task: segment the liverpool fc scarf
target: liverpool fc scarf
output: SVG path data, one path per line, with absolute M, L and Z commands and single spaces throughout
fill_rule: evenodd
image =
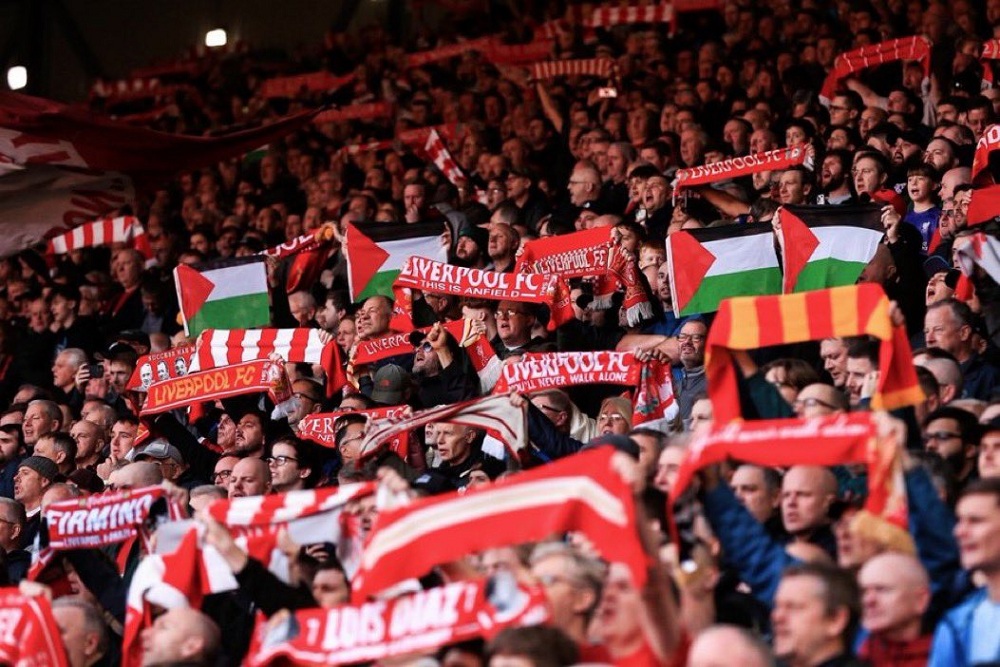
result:
M 268 360 L 258 360 L 190 373 L 184 376 L 154 383 L 148 387 L 147 399 L 139 416 L 145 417 L 185 407 L 195 403 L 208 402 L 254 393 L 267 393 L 274 403 L 282 403 L 290 398 L 291 394 L 287 376 L 282 365 Z
M 578 530 L 586 535 L 604 559 L 625 564 L 631 570 L 637 589 L 645 585 L 647 558 L 638 539 L 633 494 L 629 484 L 611 468 L 612 448 L 603 447 L 551 463 L 489 486 L 418 500 L 404 507 L 380 512 L 374 531 L 362 555 L 361 566 L 352 581 L 355 602 L 360 602 L 398 582 L 426 574 L 431 568 L 481 550 L 543 539 L 558 533 Z
M 526 409 L 514 407 L 506 395 L 492 395 L 457 404 L 445 405 L 416 412 L 408 418 L 384 419 L 371 424 L 360 446 L 360 456 L 364 458 L 375 454 L 400 434 L 436 422 L 450 422 L 488 431 L 492 435 L 505 444 L 510 451 L 515 455 L 527 445 Z
M 923 36 L 912 36 L 903 38 L 893 39 L 876 44 L 862 47 L 838 56 L 820 91 L 820 101 L 828 106 L 834 97 L 840 80 L 856 72 L 876 66 L 897 61 L 919 61 L 924 71 L 924 88 L 928 86 L 930 73 L 930 42 Z
M 871 413 L 854 413 L 811 419 L 787 419 L 718 423 L 695 439 L 686 454 L 670 493 L 671 500 L 676 502 L 687 488 L 698 469 L 730 459 L 763 466 L 781 466 L 804 465 L 830 466 L 860 463 L 867 464 L 869 488 L 865 506 L 866 515 L 857 522 L 868 536 L 905 551 L 914 552 L 913 542 L 908 533 L 908 517 L 900 454 L 901 444 L 894 435 L 876 433 L 875 416 Z
M 354 120 L 371 120 L 391 117 L 393 113 L 393 105 L 387 101 L 362 104 L 354 104 L 338 109 L 332 109 L 320 112 L 311 120 L 315 125 L 329 122 L 336 123 Z
M 195 345 L 184 345 L 161 352 L 144 355 L 137 360 L 136 367 L 125 389 L 136 391 L 147 391 L 149 386 L 155 381 L 163 381 L 168 379 L 181 377 L 187 374 L 195 349 Z
M 878 284 L 866 283 L 857 285 L 786 295 L 732 298 L 723 301 L 708 335 L 706 347 L 706 372 L 716 423 L 722 424 L 741 417 L 737 381 L 731 350 L 745 350 L 833 337 L 845 337 L 865 334 L 880 339 L 879 383 L 870 403 L 875 410 L 889 410 L 922 402 L 924 397 L 917 381 L 905 327 L 892 325 L 889 314 L 889 299 Z
M 684 188 L 712 183 L 724 180 L 732 179 L 765 171 L 784 170 L 797 165 L 803 165 L 810 169 L 814 168 L 805 149 L 801 147 L 781 148 L 752 155 L 736 157 L 716 163 L 677 170 L 674 185 L 675 194 Z
M 411 314 L 411 298 L 407 290 L 413 289 L 428 292 L 494 300 L 506 300 L 544 304 L 552 307 L 552 320 L 560 324 L 567 316 L 565 309 L 569 309 L 568 317 L 572 317 L 572 310 L 567 302 L 561 309 L 556 302 L 558 277 L 554 275 L 503 273 L 457 266 L 421 257 L 413 257 L 408 259 L 393 285 L 396 298 L 392 328 L 398 331 L 409 331 L 413 329 Z
M 48 246 L 48 254 L 67 254 L 79 249 L 114 244 L 121 244 L 139 251 L 148 264 L 153 257 L 153 253 L 144 230 L 138 219 L 132 216 L 107 218 L 84 224 L 50 240 Z
M 276 628 L 264 618 L 259 618 L 245 666 L 252 667 L 292 664 L 310 667 L 375 662 L 405 655 L 434 651 L 442 646 L 478 638 L 488 640 L 505 628 L 543 623 L 550 617 L 544 591 L 537 587 L 527 588 L 517 587 L 510 600 L 503 600 L 502 608 L 497 608 L 488 598 L 487 591 L 491 588 L 485 580 L 455 582 L 388 600 L 341 606 L 333 609 L 309 609 L 296 611 L 293 617 Z
M 193 370 L 204 370 L 259 359 L 266 359 L 272 354 L 279 354 L 286 362 L 320 364 L 326 372 L 327 378 L 326 388 L 328 397 L 346 384 L 339 348 L 334 340 L 327 334 L 318 329 L 297 328 L 291 329 L 265 328 L 261 329 L 207 330 L 199 334 L 196 344 L 196 352 L 192 360 Z
M 371 421 L 390 420 L 401 420 L 410 406 L 400 405 L 362 410 L 307 414 L 298 424 L 298 434 L 301 438 L 331 449 L 336 449 L 336 433 L 338 426 L 338 421 L 348 415 L 363 415 Z M 409 431 L 398 434 L 387 442 L 387 448 L 406 461 L 409 447 Z
M 555 78 L 561 76 L 591 76 L 606 79 L 610 78 L 614 71 L 614 61 L 608 58 L 595 58 L 591 59 L 560 60 L 535 63 L 531 68 L 530 73 L 531 79 L 540 80 Z
M 528 353 L 522 356 L 520 362 L 505 364 L 493 393 L 502 394 L 511 392 L 530 393 L 546 389 L 593 384 L 638 385 L 640 374 L 640 365 L 630 352 L 591 351 L 579 352 Z
M 593 309 L 606 309 L 611 306 L 612 296 L 619 283 L 611 272 L 614 230 L 610 227 L 601 227 L 527 242 L 518 257 L 515 267 L 515 273 L 557 274 L 564 280 L 579 277 L 595 277 Z M 616 268 L 620 264 L 615 257 Z

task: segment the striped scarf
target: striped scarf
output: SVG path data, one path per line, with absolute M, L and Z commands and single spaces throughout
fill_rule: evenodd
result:
M 820 92 L 820 101 L 828 107 L 836 93 L 840 80 L 856 72 L 884 64 L 902 60 L 907 61 L 919 61 L 924 71 L 923 87 L 929 86 L 930 66 L 930 43 L 924 36 L 912 36 L 889 40 L 876 44 L 861 47 L 852 51 L 839 55 L 834 62 L 833 68 L 825 80 Z
M 592 76 L 606 79 L 611 77 L 615 69 L 613 60 L 606 58 L 595 58 L 591 59 L 561 60 L 535 63 L 531 68 L 531 78 L 537 80 L 549 79 L 561 76 Z
M 916 377 L 905 327 L 893 325 L 889 315 L 889 299 L 878 284 L 863 284 L 785 295 L 731 298 L 722 302 L 709 334 L 706 346 L 706 374 L 716 422 L 723 423 L 741 418 L 737 379 L 731 352 L 836 337 L 870 335 L 881 341 L 879 363 L 879 382 L 871 401 L 872 409 L 889 410 L 922 402 L 925 398 Z
M 106 218 L 81 225 L 68 232 L 53 238 L 48 242 L 47 254 L 66 254 L 84 248 L 115 244 L 121 244 L 139 251 L 148 264 L 153 257 L 153 253 L 144 230 L 138 219 L 132 216 L 123 216 L 112 218 Z
M 191 371 L 209 369 L 249 361 L 268 358 L 272 354 L 278 354 L 285 362 L 320 364 L 327 373 L 326 394 L 331 395 L 343 387 L 346 382 L 341 361 L 339 346 L 324 332 L 318 329 L 297 328 L 291 329 L 266 328 L 262 329 L 207 330 L 198 335 Z
M 647 559 L 635 530 L 636 515 L 632 491 L 627 483 L 611 466 L 613 448 L 603 447 L 581 453 L 523 473 L 493 485 L 418 500 L 404 507 L 381 512 L 362 555 L 361 566 L 352 581 L 355 601 L 360 602 L 398 582 L 420 576 L 439 564 L 454 561 L 481 550 L 540 540 L 559 533 L 578 531 L 586 535 L 605 560 L 627 564 L 638 589 L 645 585 Z

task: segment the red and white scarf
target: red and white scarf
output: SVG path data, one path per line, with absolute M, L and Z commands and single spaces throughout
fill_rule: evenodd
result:
M 317 114 L 312 120 L 313 124 L 345 122 L 355 120 L 371 120 L 392 117 L 394 110 L 393 104 L 383 101 L 363 104 L 354 104 L 342 108 L 323 111 Z
M 564 76 L 591 76 L 606 79 L 610 78 L 614 72 L 614 61 L 608 58 L 594 58 L 592 59 L 560 60 L 535 63 L 530 70 L 531 79 L 541 80 Z
M 409 54 L 405 58 L 405 67 L 410 68 L 417 68 L 433 62 L 461 56 L 473 50 L 481 51 L 488 48 L 493 43 L 494 37 L 483 37 L 477 39 L 469 40 L 432 49 Z
M 403 580 L 421 576 L 439 564 L 453 561 L 482 550 L 539 540 L 568 531 L 579 531 L 587 536 L 604 559 L 626 564 L 632 572 L 636 586 L 640 588 L 645 584 L 647 558 L 638 539 L 633 494 L 629 484 L 611 468 L 612 448 L 603 447 L 556 461 L 486 487 L 467 489 L 465 493 L 451 493 L 415 501 L 404 507 L 381 512 L 362 555 L 361 566 L 352 581 L 355 601 L 360 602 Z
M 288 400 L 291 396 L 289 383 L 283 365 L 267 360 L 258 360 L 190 373 L 184 376 L 154 383 L 147 389 L 147 398 L 140 413 L 142 418 L 204 402 L 209 402 L 254 393 L 267 393 L 276 404 Z
M 327 394 L 331 395 L 346 384 L 339 348 L 334 340 L 327 334 L 318 329 L 298 328 L 290 329 L 265 328 L 261 329 L 206 330 L 199 335 L 196 341 L 196 351 L 192 361 L 193 370 L 216 368 L 248 361 L 268 358 L 272 354 L 278 354 L 285 362 L 320 364 L 327 374 Z
M 260 95 L 266 99 L 279 98 L 294 98 L 302 92 L 313 93 L 332 92 L 353 81 L 356 76 L 354 72 L 338 77 L 327 71 L 321 71 L 312 73 L 283 77 L 277 77 L 263 81 L 260 87 Z
M 599 6 L 595 8 L 586 24 L 592 27 L 608 28 L 622 25 L 641 23 L 672 23 L 675 18 L 673 3 L 665 2 L 660 4 L 642 5 L 627 5 L 623 6 L 609 5 Z
M 637 386 L 640 378 L 640 365 L 631 352 L 589 351 L 579 352 L 528 353 L 522 356 L 520 361 L 504 365 L 500 378 L 493 393 L 504 394 L 511 392 L 528 393 L 553 388 L 597 384 L 607 384 Z
M 266 619 L 259 617 L 250 649 L 244 664 L 250 667 L 292 664 L 309 667 L 373 662 L 421 652 L 432 652 L 444 645 L 480 638 L 488 640 L 505 628 L 545 623 L 550 615 L 544 591 L 539 588 L 519 588 L 513 608 L 496 609 L 487 598 L 487 582 L 483 580 L 455 582 L 388 600 L 341 606 L 333 609 L 309 609 L 296 611 L 293 620 L 283 626 L 284 634 L 279 634 Z
M 147 262 L 153 259 L 153 253 L 144 229 L 138 219 L 132 216 L 122 216 L 113 218 L 106 218 L 83 224 L 65 233 L 50 239 L 47 250 L 49 254 L 67 254 L 79 249 L 114 244 L 123 244 L 128 247 L 138 250 Z
M 529 64 L 552 56 L 555 45 L 555 40 L 547 36 L 526 44 L 507 45 L 498 43 L 492 43 L 484 51 L 485 58 L 495 65 L 505 65 L 512 66 Z
M 865 507 L 871 518 L 882 523 L 882 539 L 892 540 L 896 544 L 913 544 L 908 532 L 906 497 L 900 457 L 901 444 L 893 435 L 877 435 L 873 413 L 864 412 L 809 419 L 750 420 L 716 424 L 695 438 L 686 454 L 670 493 L 671 500 L 677 500 L 687 488 L 698 469 L 729 459 L 766 466 L 816 465 L 831 466 L 865 462 L 868 466 L 869 490 Z
M 856 49 L 838 56 L 834 62 L 832 70 L 824 81 L 820 94 L 820 102 L 828 106 L 835 95 L 840 80 L 856 72 L 880 65 L 898 61 L 919 61 L 924 71 L 924 89 L 929 85 L 930 67 L 930 43 L 924 36 L 911 36 L 902 38 L 893 39 Z
M 976 226 L 992 220 L 1000 214 L 1000 185 L 993 185 L 972 189 L 967 216 L 967 226 Z
M 408 331 L 413 329 L 411 314 L 411 297 L 408 290 L 413 289 L 428 292 L 464 296 L 501 301 L 506 300 L 544 304 L 551 306 L 554 326 L 573 316 L 566 295 L 565 304 L 556 302 L 559 295 L 559 278 L 553 275 L 496 272 L 457 266 L 421 257 L 411 257 L 405 263 L 393 286 L 396 298 L 392 328 L 399 331 Z
M 995 150 L 1000 147 L 1000 125 L 994 124 L 986 128 L 982 135 L 977 142 L 971 173 L 972 182 L 982 185 L 993 180 L 981 181 L 977 177 L 988 167 L 990 154 Z
M 335 237 L 334 225 L 327 223 L 310 232 L 263 251 L 260 254 L 278 259 L 293 258 L 287 272 L 285 288 L 287 294 L 304 289 L 309 289 L 319 279 L 323 264 L 329 257 L 333 250 L 330 243 Z
M 458 186 L 467 180 L 465 175 L 448 150 L 437 131 L 432 128 L 429 132 L 424 148 L 425 153 L 433 163 L 452 184 Z
M 444 422 L 459 424 L 486 431 L 505 444 L 514 455 L 527 446 L 526 409 L 514 407 L 506 395 L 492 395 L 457 404 L 445 405 L 416 412 L 408 418 L 386 419 L 372 422 L 360 446 L 360 457 L 367 457 L 376 454 L 400 434 L 420 428 L 430 423 Z
M 746 156 L 735 157 L 720 162 L 677 170 L 674 185 L 675 194 L 685 187 L 697 186 L 740 177 L 766 171 L 784 170 L 794 166 L 803 165 L 810 169 L 814 168 L 805 149 L 801 147 L 781 148 Z
M 985 91 L 993 87 L 994 81 L 994 75 L 992 61 L 1000 58 L 1000 39 L 992 39 L 984 42 L 980 63 L 982 67 L 982 79 L 981 90 Z
M 346 410 L 334 412 L 309 414 L 298 423 L 298 437 L 313 442 L 327 448 L 336 449 L 336 433 L 339 421 L 348 415 L 361 415 L 372 421 L 401 419 L 410 407 L 405 405 L 359 410 Z M 409 448 L 409 431 L 399 434 L 387 443 L 387 448 L 406 461 Z
M 54 619 L 49 600 L 42 596 L 26 596 L 21 594 L 17 587 L 0 588 L 0 616 L 3 620 L 3 631 L 0 635 L 0 663 L 16 667 L 69 667 L 59 628 Z

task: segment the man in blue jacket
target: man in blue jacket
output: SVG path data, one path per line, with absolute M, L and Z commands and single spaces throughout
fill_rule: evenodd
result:
M 970 595 L 967 599 L 947 613 L 936 628 L 929 663 L 930 667 L 960 666 L 1000 662 L 1000 565 L 1000 478 L 991 478 L 972 483 L 963 493 L 956 507 L 957 521 L 954 532 L 958 544 L 963 568 L 969 571 L 978 571 L 985 581 L 985 586 Z

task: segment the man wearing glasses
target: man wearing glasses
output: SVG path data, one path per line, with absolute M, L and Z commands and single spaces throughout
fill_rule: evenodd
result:
M 824 383 L 813 383 L 803 388 L 798 394 L 792 405 L 796 416 L 803 418 L 812 418 L 847 412 L 849 407 L 845 394 L 834 387 Z
M 265 460 L 269 467 L 271 474 L 271 482 L 273 490 L 278 493 L 311 488 L 315 486 L 316 477 L 313 473 L 314 466 L 309 459 L 306 447 L 302 441 L 295 438 L 284 437 L 271 444 L 270 454 Z
M 975 478 L 977 459 L 977 447 L 979 436 L 979 426 L 975 416 L 963 409 L 951 407 L 944 407 L 929 413 L 923 423 L 923 439 L 925 450 L 939 455 L 948 462 L 954 472 L 958 488 L 962 488 Z
M 532 338 L 532 331 L 536 321 L 536 317 L 529 304 L 512 301 L 501 301 L 496 311 L 497 331 L 497 337 L 490 342 L 500 360 L 527 352 L 537 352 L 554 350 L 553 346 L 539 337 Z
M 693 319 L 685 322 L 677 336 L 677 340 L 679 347 L 679 359 L 681 363 L 680 378 L 676 390 L 681 419 L 686 423 L 690 418 L 693 405 L 698 398 L 707 395 L 707 385 L 704 364 L 704 354 L 707 331 L 707 325 L 701 320 Z

